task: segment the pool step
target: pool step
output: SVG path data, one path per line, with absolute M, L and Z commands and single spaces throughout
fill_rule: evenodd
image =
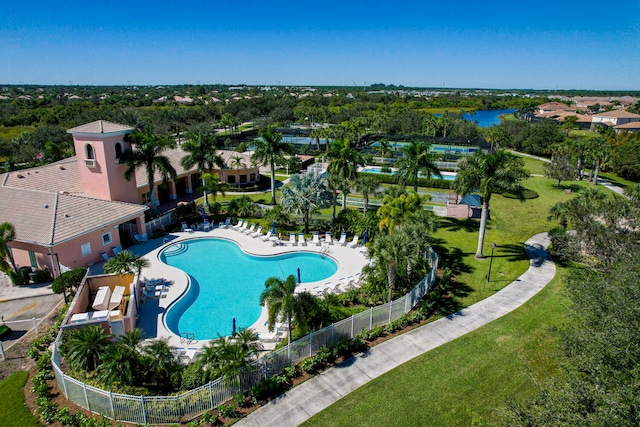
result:
M 175 256 L 183 253 L 187 251 L 188 247 L 185 243 L 180 242 L 170 246 L 166 249 L 163 252 L 165 256 Z

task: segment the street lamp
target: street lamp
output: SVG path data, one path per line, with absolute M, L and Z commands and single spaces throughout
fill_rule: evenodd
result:
M 491 281 L 490 280 L 490 276 L 491 272 L 492 264 L 494 253 L 494 251 L 496 247 L 495 243 L 492 243 L 491 246 L 492 250 L 491 255 L 489 269 L 489 271 L 487 275 L 487 282 Z

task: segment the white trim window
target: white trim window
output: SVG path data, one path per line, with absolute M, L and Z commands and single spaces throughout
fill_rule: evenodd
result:
M 91 246 L 90 242 L 88 242 L 86 243 L 81 245 L 81 252 L 83 257 L 85 257 L 91 254 Z
M 112 243 L 112 236 L 111 232 L 107 232 L 107 233 L 102 234 L 102 240 L 103 246 Z

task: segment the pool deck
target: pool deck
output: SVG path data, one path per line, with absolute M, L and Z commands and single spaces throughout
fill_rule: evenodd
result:
M 316 282 L 301 283 L 298 287 L 302 290 L 307 290 L 314 294 L 328 283 L 336 283 L 343 279 L 358 274 L 369 261 L 360 246 L 353 248 L 336 244 L 315 246 L 308 242 L 306 246 L 293 246 L 287 243 L 275 246 L 258 238 L 254 238 L 230 228 L 215 228 L 209 231 L 180 232 L 174 233 L 166 238 L 168 242 L 143 255 L 150 263 L 150 267 L 143 269 L 141 279 L 164 279 L 169 284 L 161 298 L 148 299 L 139 306 L 138 327 L 142 329 L 146 338 L 158 338 L 167 339 L 170 346 L 182 348 L 201 348 L 210 340 L 187 340 L 168 330 L 164 323 L 164 315 L 169 307 L 187 291 L 189 284 L 189 276 L 184 272 L 159 260 L 159 253 L 168 246 L 184 240 L 203 238 L 221 238 L 236 242 L 244 252 L 254 255 L 276 255 L 295 252 L 323 253 L 336 261 L 338 268 L 335 274 L 324 280 Z M 259 334 L 268 334 L 266 323 L 267 319 L 267 309 L 263 308 L 260 317 L 251 327 Z M 275 346 L 275 342 L 262 343 L 267 351 Z M 242 272 L 238 271 L 238 279 L 242 279 Z

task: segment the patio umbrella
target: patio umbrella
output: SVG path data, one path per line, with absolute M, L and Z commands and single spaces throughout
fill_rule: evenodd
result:
M 297 268 L 298 284 L 302 283 L 301 282 L 301 271 L 299 267 Z
M 367 240 L 367 231 L 365 230 L 363 234 L 363 244 L 366 244 Z
M 275 221 L 272 222 L 272 227 L 271 231 L 274 236 L 276 234 Z
M 201 212 L 203 220 L 203 221 L 207 221 L 206 220 L 205 208 L 203 207 L 201 208 Z

